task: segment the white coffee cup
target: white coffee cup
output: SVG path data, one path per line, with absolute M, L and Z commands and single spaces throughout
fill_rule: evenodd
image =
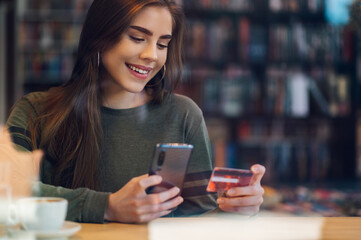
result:
M 65 198 L 45 197 L 30 197 L 28 198 L 19 199 L 16 204 L 17 212 L 17 219 L 24 229 L 30 231 L 56 231 L 60 229 L 63 225 L 66 217 L 68 202 Z

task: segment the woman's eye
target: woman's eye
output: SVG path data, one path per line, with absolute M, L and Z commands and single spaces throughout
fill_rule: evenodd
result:
M 135 41 L 136 42 L 140 42 L 144 41 L 144 39 L 135 37 L 130 35 L 129 35 L 131 39 Z
M 160 44 L 158 44 L 158 47 L 162 49 L 168 48 L 168 45 Z

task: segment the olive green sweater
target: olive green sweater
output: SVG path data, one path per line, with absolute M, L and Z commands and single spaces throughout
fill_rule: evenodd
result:
M 204 119 L 201 111 L 193 101 L 184 96 L 173 94 L 158 105 L 149 103 L 135 108 L 117 110 L 104 107 L 100 108 L 104 140 L 99 166 L 99 191 L 94 191 L 86 188 L 70 189 L 59 186 L 54 186 L 52 182 L 53 168 L 53 161 L 46 157 L 42 160 L 39 188 L 39 196 L 55 196 L 67 198 L 69 202 L 67 220 L 83 222 L 103 222 L 109 194 L 118 190 L 134 177 L 147 174 L 155 144 L 160 143 L 186 143 L 194 145 L 194 149 L 191 158 L 182 193 L 184 201 L 172 214 L 172 216 L 182 216 L 200 214 L 216 208 L 216 195 L 207 193 L 206 187 L 212 168 L 211 148 Z M 32 151 L 28 123 L 33 121 L 38 115 L 42 107 L 38 101 L 46 97 L 47 92 L 36 92 L 27 95 L 17 102 L 7 122 L 7 126 L 12 134 L 12 138 L 18 149 L 26 151 Z M 43 149 L 47 157 L 52 154 L 49 149 Z

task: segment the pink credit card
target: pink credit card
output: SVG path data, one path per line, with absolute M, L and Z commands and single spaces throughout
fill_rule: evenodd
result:
M 222 193 L 226 191 L 231 188 L 236 187 L 246 186 L 249 185 L 251 179 L 253 174 L 250 170 L 230 168 L 225 168 L 215 167 L 213 171 L 208 184 L 207 189 L 208 192 L 215 192 Z

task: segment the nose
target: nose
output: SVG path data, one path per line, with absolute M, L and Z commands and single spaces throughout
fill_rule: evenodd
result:
M 146 45 L 145 46 L 143 50 L 140 55 L 140 58 L 146 60 L 152 61 L 156 61 L 158 58 L 157 51 L 157 47 L 156 43 L 150 43 Z

